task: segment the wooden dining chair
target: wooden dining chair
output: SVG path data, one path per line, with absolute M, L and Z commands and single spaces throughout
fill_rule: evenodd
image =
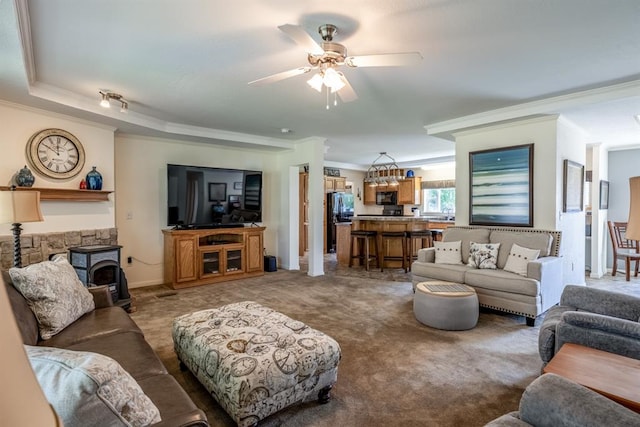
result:
M 626 281 L 630 281 L 631 262 L 635 260 L 635 277 L 638 276 L 640 260 L 639 242 L 636 240 L 629 240 L 625 238 L 627 223 L 625 222 L 620 222 L 608 221 L 608 226 L 613 248 L 613 259 L 612 276 L 616 275 L 618 259 L 624 259 L 625 265 Z

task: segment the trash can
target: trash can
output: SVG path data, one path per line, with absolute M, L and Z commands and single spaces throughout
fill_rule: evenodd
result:
M 265 255 L 264 258 L 264 271 L 267 272 L 273 272 L 277 271 L 277 261 L 275 256 L 271 256 Z

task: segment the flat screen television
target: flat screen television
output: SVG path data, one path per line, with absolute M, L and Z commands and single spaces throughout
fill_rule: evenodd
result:
M 167 225 L 188 228 L 203 228 L 215 226 L 262 222 L 262 171 L 257 171 L 168 164 L 167 169 Z

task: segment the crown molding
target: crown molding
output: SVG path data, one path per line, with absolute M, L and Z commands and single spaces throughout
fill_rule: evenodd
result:
M 77 117 L 38 108 L 3 100 L 0 99 L 0 105 L 9 107 L 9 108 L 26 111 L 30 113 L 38 114 L 59 119 L 66 120 L 80 124 L 113 132 L 115 132 L 118 128 L 89 120 L 82 119 Z
M 523 117 L 545 114 L 556 114 L 566 108 L 613 100 L 640 95 L 640 80 L 634 80 L 629 82 L 553 97 L 470 115 L 450 120 L 435 123 L 423 126 L 429 135 L 435 135 L 448 134 L 452 132 L 498 122 L 502 122 Z
M 148 115 L 138 113 L 130 108 L 126 115 L 112 109 L 105 109 L 99 106 L 96 100 L 61 88 L 37 81 L 37 73 L 34 56 L 28 2 L 27 0 L 14 0 L 24 66 L 27 77 L 27 87 L 29 95 L 56 103 L 116 120 L 165 133 L 179 136 L 196 137 L 222 141 L 237 142 L 257 146 L 269 147 L 282 150 L 288 150 L 293 149 L 295 143 L 288 140 L 203 127 L 165 121 Z
M 23 61 L 29 85 L 36 81 L 36 74 L 35 63 L 31 33 L 31 29 L 28 4 L 27 0 L 15 0 L 14 2 L 21 46 Z

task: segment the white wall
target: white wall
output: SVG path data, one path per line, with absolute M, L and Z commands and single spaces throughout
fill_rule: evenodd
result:
M 469 153 L 475 151 L 528 144 L 534 144 L 533 179 L 533 228 L 559 230 L 563 232 L 561 252 L 564 262 L 564 283 L 584 283 L 584 212 L 562 215 L 563 161 L 564 157 L 584 165 L 585 159 L 585 147 L 582 133 L 570 123 L 553 116 L 530 118 L 456 133 L 456 225 L 469 225 Z M 577 239 L 578 227 L 580 223 L 581 236 Z
M 640 176 L 640 149 L 629 149 L 631 150 L 609 151 L 608 156 L 609 197 L 609 202 L 608 219 L 614 221 L 627 222 L 629 217 L 630 192 L 629 185 L 629 177 Z M 613 264 L 611 242 L 607 234 L 606 246 L 607 250 L 607 266 L 610 268 Z M 618 271 L 624 271 L 624 262 L 618 261 Z
M 600 193 L 600 180 L 608 181 L 608 153 L 600 143 L 591 147 L 587 151 L 587 163 L 590 167 L 592 171 L 591 198 L 587 203 L 591 205 L 592 219 L 591 234 L 591 238 L 587 241 L 588 245 L 590 260 L 590 277 L 598 278 L 606 274 L 606 262 L 607 246 L 609 243 L 607 223 L 608 217 L 608 209 L 599 209 Z
M 0 101 L 0 121 L 3 133 L 0 143 L 2 154 L 0 160 L 0 185 L 11 185 L 13 175 L 27 163 L 26 154 L 26 145 L 33 134 L 47 128 L 58 128 L 68 131 L 78 138 L 84 147 L 86 158 L 85 166 L 80 174 L 67 180 L 55 180 L 39 175 L 31 168 L 36 179 L 33 187 L 58 188 L 79 188 L 80 182 L 93 165 L 103 175 L 103 190 L 114 190 L 115 183 L 114 160 L 114 129 L 70 117 Z M 115 226 L 114 194 L 110 194 L 110 202 L 77 202 L 43 201 L 41 205 L 44 221 L 36 223 L 25 223 L 22 227 L 25 234 L 91 229 L 110 228 Z M 11 235 L 10 225 L 0 225 L 0 235 Z
M 548 173 L 556 167 L 556 116 L 546 117 L 524 120 L 456 133 L 456 225 L 469 225 L 469 153 L 475 151 L 528 144 L 534 144 L 534 171 L 533 186 L 534 190 L 533 201 L 534 206 L 533 223 L 534 228 L 549 229 L 556 229 L 556 214 L 557 198 L 554 193 L 557 189 L 557 174 Z
M 277 227 L 272 224 L 273 198 L 276 193 L 274 183 L 276 155 L 264 152 L 260 155 L 244 150 L 236 150 L 205 144 L 129 135 L 117 135 L 116 140 L 116 162 L 115 167 L 117 199 L 116 208 L 116 222 L 119 233 L 119 243 L 123 246 L 122 259 L 126 260 L 128 256 L 134 257 L 134 262 L 130 265 L 123 261 L 123 266 L 130 286 L 135 287 L 163 283 L 163 238 L 162 229 L 167 229 L 167 172 L 166 167 L 167 163 L 227 168 L 257 170 L 263 170 L 263 225 L 267 227 L 265 231 L 265 247 L 268 252 L 275 253 L 275 246 Z
M 583 130 L 564 118 L 560 117 L 557 123 L 557 156 L 556 161 L 558 166 L 556 170 L 556 197 L 558 217 L 556 228 L 562 231 L 562 254 L 564 258 L 564 268 L 563 275 L 565 283 L 574 284 L 585 284 L 585 215 L 584 206 L 587 202 L 583 200 L 583 209 L 578 212 L 562 212 L 563 202 L 563 163 L 566 158 L 582 165 L 586 165 L 586 145 L 587 135 Z

